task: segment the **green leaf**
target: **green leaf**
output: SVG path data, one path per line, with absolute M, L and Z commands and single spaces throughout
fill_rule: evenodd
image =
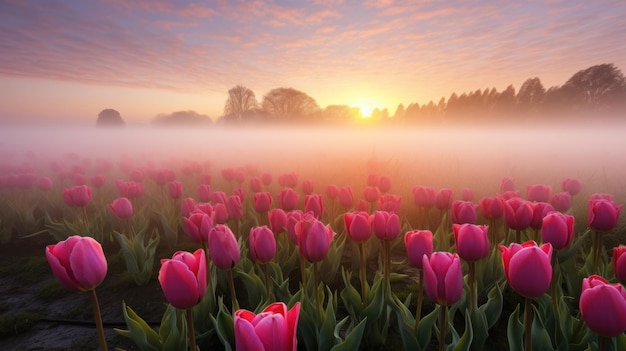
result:
M 515 310 L 510 316 L 508 321 L 507 334 L 507 338 L 509 343 L 509 347 L 510 351 L 523 351 L 524 349 L 523 345 L 524 327 L 522 323 L 520 322 L 519 317 L 520 304 L 518 304 Z
M 128 329 L 127 331 L 116 329 L 114 330 L 119 334 L 129 338 L 142 350 L 153 350 L 157 351 L 162 350 L 160 338 L 156 331 L 154 330 L 140 317 L 129 307 L 128 307 L 123 300 L 122 305 L 124 318 Z
M 418 342 L 423 350 L 430 342 L 432 334 L 432 329 L 436 322 L 441 306 L 436 305 L 435 309 L 430 313 L 420 320 L 417 330 L 417 338 Z
M 479 310 L 485 315 L 487 322 L 488 329 L 491 329 L 500 319 L 502 313 L 503 303 L 503 299 L 502 292 L 498 284 L 495 284 L 493 288 L 489 291 L 488 296 L 488 301 L 484 304 L 479 307 Z
M 227 310 L 223 302 L 223 297 L 219 297 L 218 303 L 219 307 L 219 311 L 215 317 L 212 315 L 210 316 L 214 324 L 218 337 L 224 346 L 226 351 L 232 351 L 235 345 L 234 328 L 234 323 L 233 319 L 231 315 Z
M 474 350 L 479 350 L 483 348 L 484 344 L 488 337 L 489 333 L 488 322 L 483 310 L 479 309 L 475 309 L 473 313 L 466 312 L 467 315 L 470 315 L 473 332 L 473 339 L 471 343 L 471 348 Z
M 341 343 L 333 347 L 330 351 L 358 351 L 362 341 L 367 320 L 365 319 L 357 325 L 346 335 L 345 340 Z M 343 322 L 347 320 L 347 316 L 342 322 L 338 324 L 335 332 L 335 336 L 339 337 L 338 333 L 341 326 L 343 326 Z
M 169 304 L 163 316 L 159 330 L 159 334 L 162 341 L 162 350 L 167 351 L 186 350 L 188 346 L 187 333 L 188 335 L 188 328 L 185 317 L 185 312 L 177 309 Z
M 324 315 L 324 319 L 319 331 L 318 344 L 318 351 L 326 351 L 330 350 L 333 346 L 337 344 L 334 333 L 336 324 L 336 320 L 334 311 L 332 303 L 332 294 L 330 294 Z
M 463 335 L 453 349 L 455 351 L 467 351 L 469 350 L 473 340 L 473 330 L 472 323 L 469 311 L 466 310 L 465 317 L 465 322 L 466 322 L 464 334 Z
M 545 327 L 537 309 L 535 306 L 532 306 L 534 315 L 532 326 L 532 343 L 534 351 L 549 351 L 553 350 L 550 336 Z

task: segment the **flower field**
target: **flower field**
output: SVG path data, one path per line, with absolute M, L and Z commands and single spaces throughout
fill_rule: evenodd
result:
M 90 336 L 79 343 L 47 345 L 49 349 L 238 350 L 477 350 L 481 349 L 536 350 L 626 350 L 626 245 L 621 211 L 625 193 L 618 180 L 623 174 L 609 162 L 614 155 L 606 153 L 594 160 L 595 170 L 580 170 L 565 161 L 585 156 L 585 150 L 557 159 L 540 143 L 521 151 L 512 139 L 500 153 L 487 154 L 458 140 L 448 149 L 431 136 L 410 146 L 409 138 L 399 138 L 394 147 L 381 142 L 354 147 L 357 137 L 340 145 L 313 130 L 297 143 L 292 135 L 269 147 L 260 136 L 219 148 L 227 138 L 192 143 L 177 149 L 169 138 L 136 149 L 123 146 L 106 154 L 94 143 L 70 152 L 41 149 L 15 151 L 12 142 L 0 149 L 5 158 L 0 163 L 0 248 L 3 254 L 3 296 L 0 346 L 27 350 L 39 347 L 66 325 L 84 324 L 78 333 Z M 25 286 L 36 286 L 32 304 L 12 300 Z

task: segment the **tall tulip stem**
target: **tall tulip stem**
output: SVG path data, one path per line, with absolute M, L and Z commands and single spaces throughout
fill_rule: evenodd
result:
M 209 254 L 208 243 L 204 241 L 202 243 L 203 249 L 205 252 L 206 269 L 207 281 L 207 287 L 212 290 L 211 273 L 211 263 Z
M 468 275 L 469 291 L 469 309 L 470 313 L 473 313 L 476 307 L 477 302 L 476 299 L 477 292 L 475 270 L 475 261 L 469 261 L 468 263 L 469 271 Z
M 517 243 L 521 243 L 521 230 L 519 229 L 517 229 L 515 233 L 515 242 Z
M 317 311 L 318 322 L 321 324 L 323 320 L 322 315 L 322 303 L 321 298 L 318 287 L 318 263 L 316 262 L 314 263 L 313 264 L 313 273 L 314 283 L 315 295 Z
M 95 320 L 100 344 L 100 348 L 102 351 L 106 351 L 108 350 L 105 336 L 104 331 L 100 308 L 98 300 L 95 289 L 91 289 L 91 295 L 94 313 Z
M 599 351 L 606 351 L 607 349 L 607 337 L 601 336 L 599 334 L 598 339 Z
M 532 332 L 531 334 L 533 317 L 532 310 L 532 305 L 531 298 L 526 297 L 525 300 L 525 338 L 524 347 L 525 351 L 532 351 Z
M 368 288 L 366 270 L 366 266 L 365 247 L 363 241 L 358 243 L 360 258 L 360 274 L 361 290 L 361 294 L 363 305 L 366 305 L 368 300 Z
M 439 338 L 439 351 L 445 351 L 446 328 L 447 326 L 447 306 L 443 305 L 440 306 L 439 315 L 439 329 L 440 333 Z
M 265 263 L 261 263 L 261 267 L 263 271 L 264 276 L 264 280 L 266 291 L 266 295 L 269 300 L 270 298 L 270 288 L 269 273 L 267 265 L 269 264 Z
M 560 281 L 560 271 L 559 262 L 557 256 L 557 251 L 555 250 L 552 256 L 552 260 L 553 274 L 551 285 L 551 291 L 553 308 L 555 321 L 555 343 L 558 347 L 560 340 L 560 321 L 559 302 L 558 285 Z
M 197 349 L 195 336 L 195 332 L 193 320 L 193 316 L 192 309 L 186 309 L 186 314 L 188 333 L 190 350 L 192 351 L 196 351 Z
M 307 284 L 307 280 L 305 264 L 305 258 L 300 254 L 300 263 L 301 279 L 302 285 L 306 290 Z
M 422 268 L 418 268 L 419 282 L 418 281 L 417 303 L 415 319 L 415 324 L 414 329 L 416 332 L 421 319 L 421 313 L 423 301 L 424 286 L 423 285 L 424 273 Z
M 594 243 L 593 248 L 592 246 L 593 254 L 593 272 L 596 274 L 600 274 L 601 271 L 600 266 L 600 258 L 602 251 L 602 234 L 594 230 L 592 232 Z
M 239 307 L 234 284 L 234 280 L 233 276 L 232 269 L 228 269 L 228 273 L 229 285 L 231 295 L 232 305 L 232 309 L 233 313 L 240 308 Z
M 390 290 L 390 267 L 391 263 L 390 252 L 390 244 L 389 240 L 383 240 L 383 245 L 384 277 L 384 300 L 387 301 L 388 294 Z

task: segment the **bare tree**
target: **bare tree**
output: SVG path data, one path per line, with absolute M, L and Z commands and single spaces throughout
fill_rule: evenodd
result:
M 259 107 L 254 92 L 250 89 L 241 85 L 237 85 L 228 91 L 228 98 L 225 103 L 224 110 L 224 116 L 230 116 L 237 120 L 241 120 L 243 115 Z
M 319 112 L 319 107 L 316 101 L 305 93 L 292 88 L 276 88 L 267 93 L 263 98 L 262 105 L 262 110 L 280 119 L 294 119 L 306 117 L 309 117 L 318 112 Z

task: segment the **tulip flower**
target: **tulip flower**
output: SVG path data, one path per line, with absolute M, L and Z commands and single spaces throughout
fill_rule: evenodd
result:
M 300 310 L 300 303 L 296 302 L 294 306 L 288 310 L 286 305 L 281 302 L 277 302 L 270 305 L 258 314 L 242 309 L 235 312 L 233 321 L 235 341 L 237 351 L 297 351 L 297 339 L 296 334 Z
M 125 197 L 121 197 L 114 200 L 108 207 L 118 219 L 124 219 L 129 218 L 133 216 L 133 208 L 132 204 L 129 199 Z
M 372 204 L 375 202 L 377 202 L 380 196 L 380 191 L 377 186 L 368 186 L 364 188 L 363 193 L 364 198 L 368 203 Z
M 262 173 L 261 176 L 261 180 L 263 184 L 263 185 L 268 186 L 272 183 L 272 175 L 269 173 Z
M 379 183 L 379 177 L 377 174 L 371 173 L 372 174 L 368 174 L 366 182 L 367 186 L 373 187 L 377 187 Z
M 305 195 L 309 195 L 313 193 L 314 189 L 314 181 L 311 179 L 305 179 L 307 180 L 303 180 L 301 185 L 302 191 Z
M 373 217 L 366 212 L 360 211 L 362 212 L 356 211 L 355 212 L 345 213 L 344 216 L 344 222 L 348 235 L 350 239 L 357 243 L 361 243 L 367 241 L 371 235 L 372 229 L 371 227 L 372 223 Z
M 607 232 L 613 229 L 617 223 L 619 214 L 623 206 L 624 205 L 617 205 L 611 200 L 607 200 L 595 198 L 589 201 L 588 216 L 588 224 L 591 229 L 603 232 Z
M 626 285 L 626 246 L 621 245 L 613 248 L 613 255 L 612 259 L 614 272 L 615 276 L 622 284 Z
M 430 208 L 434 206 L 435 202 L 435 196 L 436 192 L 434 188 L 430 187 L 420 186 L 415 186 L 412 190 L 414 202 L 418 207 L 425 208 Z
M 91 183 L 94 188 L 101 188 L 105 185 L 106 181 L 106 177 L 102 174 L 98 174 L 91 177 Z
M 225 181 L 229 182 L 233 181 L 235 178 L 235 169 L 233 168 L 225 168 L 221 170 L 221 173 L 222 177 Z
M 556 211 L 562 212 L 566 212 L 571 209 L 572 203 L 572 197 L 570 193 L 565 191 L 563 192 L 559 192 L 554 194 L 550 202 Z
M 210 185 L 206 184 L 200 184 L 197 189 L 197 194 L 199 201 L 204 202 L 209 202 L 211 199 L 211 189 Z
M 324 259 L 328 252 L 330 245 L 335 234 L 333 230 L 329 226 L 325 226 L 318 220 L 312 217 L 304 216 L 302 220 L 298 221 L 295 225 L 294 229 L 298 240 L 298 245 L 301 255 L 310 262 L 318 262 Z
M 51 190 L 53 186 L 53 184 L 52 180 L 48 177 L 43 177 L 38 180 L 37 185 L 40 190 L 45 192 Z
M 504 219 L 507 227 L 516 231 L 516 236 L 515 241 L 519 243 L 521 235 L 521 231 L 529 227 L 533 218 L 534 212 L 534 204 L 526 200 L 516 197 L 504 201 Z
M 400 231 L 400 221 L 398 216 L 396 213 L 384 211 L 375 211 L 373 217 L 373 229 L 376 236 L 381 240 L 386 241 L 390 241 L 395 239 L 399 235 Z
M 451 189 L 445 188 L 441 188 L 435 195 L 435 207 L 442 211 L 445 211 L 450 209 L 452 204 L 453 198 L 453 192 Z
M 304 207 L 304 211 L 313 213 L 316 218 L 321 219 L 324 212 L 324 207 L 322 195 L 316 194 L 305 195 Z
M 268 215 L 270 227 L 273 233 L 276 235 L 286 230 L 287 222 L 287 214 L 281 209 L 271 209 Z
M 192 241 L 200 243 L 204 243 L 208 242 L 209 233 L 213 226 L 212 220 L 210 215 L 204 212 L 200 211 L 192 211 L 188 217 L 183 218 L 185 230 L 188 236 Z
M 490 251 L 488 235 L 488 226 L 484 225 L 464 224 L 454 224 L 453 229 L 457 252 L 461 259 L 468 261 L 477 261 L 488 256 Z
M 178 199 L 182 194 L 182 183 L 179 181 L 171 181 L 167 183 L 168 191 L 168 195 L 173 199 Z
M 158 279 L 166 298 L 171 305 L 180 309 L 190 309 L 201 301 L 204 296 L 207 285 L 206 264 L 205 253 L 202 249 L 198 249 L 193 254 L 185 251 L 179 251 L 174 254 L 171 259 L 162 259 Z
M 338 197 L 339 203 L 346 210 L 352 207 L 354 203 L 354 201 L 352 189 L 350 186 L 344 186 L 339 189 Z
M 379 210 L 384 211 L 399 213 L 400 211 L 402 197 L 401 196 L 390 194 L 384 194 L 380 196 L 378 201 L 379 205 Z
M 262 190 L 262 183 L 260 178 L 258 177 L 251 177 L 249 181 L 249 186 L 252 192 L 256 193 L 257 192 L 261 192 Z
M 190 197 L 186 197 L 188 198 L 184 198 L 181 202 L 181 213 L 184 217 L 188 217 L 191 212 L 195 209 L 195 202 L 194 198 Z
M 295 173 L 285 173 L 287 174 L 283 174 L 278 177 L 278 182 L 281 187 L 294 188 L 296 187 L 298 179 L 298 175 Z
M 100 310 L 95 288 L 101 284 L 105 277 L 107 272 L 107 261 L 101 246 L 96 240 L 90 237 L 71 236 L 55 245 L 48 245 L 45 250 L 46 258 L 56 278 L 62 286 L 71 291 L 77 292 L 82 291 L 91 291 L 91 294 L 95 318 L 101 350 L 106 351 L 107 347 Z
M 211 203 L 216 204 L 220 203 L 222 204 L 226 204 L 227 200 L 228 197 L 226 193 L 222 191 L 215 191 L 211 193 Z
M 138 182 L 133 181 L 125 182 L 121 181 L 117 181 L 116 184 L 120 194 L 120 196 L 129 198 L 130 199 L 138 198 L 142 196 L 144 192 L 143 184 Z
M 469 223 L 474 224 L 476 221 L 476 205 L 468 201 L 455 200 L 452 204 L 451 211 L 451 219 L 453 224 L 460 224 Z
M 541 234 L 543 243 L 550 243 L 555 250 L 560 250 L 569 247 L 573 240 L 574 234 L 574 217 L 570 215 L 566 215 L 559 212 L 552 212 L 543 217 L 542 222 L 542 230 Z
M 599 276 L 594 275 L 583 279 L 582 286 L 582 291 L 579 302 L 579 308 L 582 318 L 590 329 L 602 337 L 615 337 L 620 335 L 626 331 L 626 290 L 621 284 L 610 284 L 603 278 Z
M 242 202 L 241 198 L 237 195 L 232 195 L 227 198 L 226 205 L 228 216 L 231 219 L 238 220 L 242 218 L 243 216 L 243 211 Z
M 251 228 L 249 238 L 249 247 L 253 260 L 258 262 L 265 263 L 269 262 L 276 254 L 276 241 L 273 232 L 266 226 L 262 226 L 260 227 L 255 227 Z
M 92 188 L 86 185 L 73 186 L 75 187 L 67 188 L 63 189 L 62 195 L 65 202 L 68 206 L 75 207 L 85 207 L 91 202 L 92 198 Z
M 552 191 L 551 186 L 540 184 L 536 184 L 532 185 L 529 185 L 526 190 L 526 200 L 533 202 L 548 202 L 550 198 Z
M 381 192 L 384 194 L 389 192 L 391 188 L 391 179 L 387 176 L 380 176 L 379 180 L 377 185 Z
M 299 199 L 299 194 L 291 188 L 283 188 L 277 195 L 279 205 L 286 213 L 295 209 L 298 203 Z
M 581 192 L 581 187 L 582 189 L 581 182 L 577 179 L 567 178 L 562 181 L 561 186 L 563 191 L 567 192 L 572 196 L 574 196 Z
M 228 221 L 229 217 L 228 210 L 225 204 L 221 203 L 216 203 L 212 208 L 212 217 L 215 224 L 224 224 Z
M 228 275 L 231 298 L 233 310 L 237 310 L 239 305 L 236 296 L 234 284 L 234 280 L 231 268 L 240 261 L 240 249 L 237 241 L 233 233 L 226 225 L 218 224 L 209 231 L 209 253 L 214 264 L 219 268 L 227 271 Z
M 463 188 L 461 194 L 461 200 L 466 201 L 472 202 L 474 197 L 474 190 L 470 188 Z
M 404 241 L 408 259 L 410 264 L 418 269 L 419 278 L 418 283 L 418 290 L 415 327 L 418 326 L 421 316 L 421 312 L 423 301 L 423 283 L 424 279 L 423 262 L 423 257 L 425 256 L 429 258 L 433 252 L 433 233 L 429 230 L 413 230 L 406 233 L 404 237 Z
M 286 229 L 290 241 L 296 245 L 298 244 L 298 239 L 297 234 L 295 228 L 296 224 L 304 217 L 304 213 L 299 210 L 296 210 L 286 213 L 287 218 Z
M 240 186 L 244 183 L 246 175 L 245 174 L 245 170 L 242 168 L 236 168 L 235 171 L 233 180 Z
M 233 195 L 237 196 L 240 198 L 241 202 L 244 202 L 246 200 L 248 193 L 246 189 L 242 187 L 238 187 L 233 190 Z
M 337 185 L 331 184 L 329 185 L 327 185 L 325 189 L 326 195 L 329 199 L 333 200 L 337 198 L 339 194 L 339 188 Z
M 505 177 L 501 179 L 500 187 L 500 191 L 503 192 L 511 191 L 515 191 L 514 179 L 510 177 Z
M 551 265 L 552 247 L 551 243 L 545 243 L 539 247 L 534 241 L 529 241 L 522 244 L 513 243 L 508 247 L 501 245 L 499 248 L 502 254 L 502 261 L 507 281 L 510 286 L 519 294 L 525 297 L 534 298 L 542 296 L 549 289 L 552 278 L 552 269 Z

